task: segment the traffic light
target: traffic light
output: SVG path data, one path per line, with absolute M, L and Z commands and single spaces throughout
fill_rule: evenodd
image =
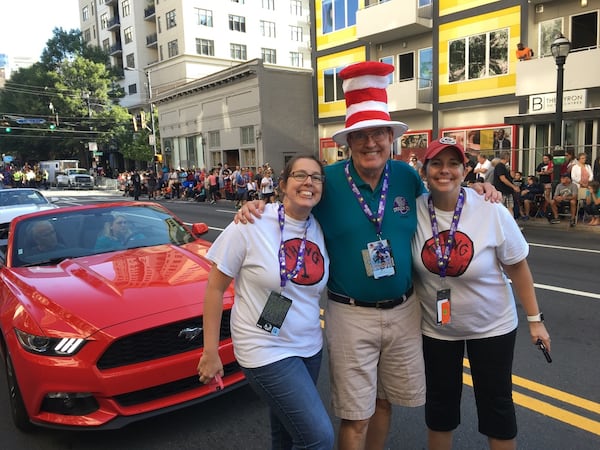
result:
M 12 130 L 11 127 L 5 127 L 4 130 L 5 133 L 11 133 Z
M 163 155 L 161 154 L 155 154 L 154 157 L 154 162 L 161 163 L 163 162 Z
M 50 131 L 54 131 L 56 127 L 56 124 L 54 122 L 50 122 L 49 125 L 49 127 Z

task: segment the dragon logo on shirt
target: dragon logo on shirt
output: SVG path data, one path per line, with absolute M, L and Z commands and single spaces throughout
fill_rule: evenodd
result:
M 472 240 L 465 234 L 456 230 L 455 237 L 455 245 L 451 251 L 448 265 L 446 275 L 453 277 L 459 277 L 467 270 L 474 256 L 474 249 Z M 435 249 L 435 239 L 432 237 L 424 243 L 421 252 L 421 259 L 425 267 L 432 273 L 439 274 L 439 271 Z M 449 230 L 445 230 L 440 233 L 441 249 L 443 255 L 446 248 L 444 244 L 447 240 Z
M 324 258 L 318 246 L 314 243 L 307 240 L 304 255 L 304 264 L 295 277 L 291 281 L 300 285 L 313 285 L 319 283 L 323 278 L 325 273 Z M 284 244 L 284 250 L 286 262 L 286 268 L 289 272 L 293 271 L 296 266 L 298 253 L 301 245 L 302 239 L 298 238 L 288 240 Z

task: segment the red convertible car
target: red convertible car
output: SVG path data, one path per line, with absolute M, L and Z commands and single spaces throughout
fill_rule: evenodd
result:
M 29 431 L 33 424 L 66 429 L 115 429 L 133 421 L 201 402 L 245 384 L 244 376 L 234 358 L 229 323 L 234 294 L 232 285 L 225 296 L 219 351 L 224 365 L 223 387 L 199 383 L 196 367 L 203 348 L 203 299 L 210 263 L 204 256 L 210 243 L 198 237 L 209 229 L 205 224 L 198 223 L 189 228 L 166 209 L 154 203 L 121 202 L 62 208 L 23 215 L 12 220 L 0 238 L 0 347 L 5 365 L 12 417 L 18 429 Z

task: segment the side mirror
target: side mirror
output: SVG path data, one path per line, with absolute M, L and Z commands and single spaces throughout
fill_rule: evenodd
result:
M 208 232 L 209 229 L 207 224 L 205 223 L 194 223 L 192 226 L 192 233 L 195 235 L 202 235 Z

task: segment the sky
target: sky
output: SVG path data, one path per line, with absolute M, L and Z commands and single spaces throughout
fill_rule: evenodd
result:
M 6 54 L 10 57 L 21 56 L 33 57 L 38 60 L 47 42 L 53 35 L 52 30 L 56 27 L 61 27 L 67 31 L 80 28 L 79 15 L 79 0 L 2 0 L 0 4 L 0 54 Z

